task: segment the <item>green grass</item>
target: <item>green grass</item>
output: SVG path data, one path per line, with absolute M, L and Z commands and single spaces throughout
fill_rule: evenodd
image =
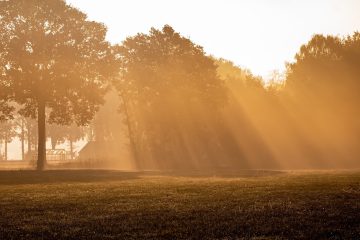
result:
M 92 171 L 49 171 L 42 173 L 31 171 L 0 171 L 0 239 L 360 239 L 360 172 L 353 171 L 301 172 L 286 172 L 246 171 L 215 176 L 211 174 L 200 175 L 195 173 L 185 174 L 129 173 L 117 171 Z

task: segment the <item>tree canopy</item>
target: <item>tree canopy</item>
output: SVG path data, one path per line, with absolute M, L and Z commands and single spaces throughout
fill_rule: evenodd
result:
M 223 81 L 217 75 L 217 67 L 214 61 L 206 55 L 202 47 L 195 44 L 175 31 L 170 26 L 166 25 L 160 30 L 152 28 L 148 34 L 138 34 L 125 40 L 118 50 L 122 66 L 119 80 L 116 84 L 123 101 L 123 106 L 127 116 L 130 135 L 133 143 L 143 152 L 150 151 L 156 159 L 171 158 L 182 158 L 184 152 L 189 152 L 183 144 L 176 139 L 182 134 L 193 135 L 193 141 L 200 141 L 200 132 L 206 132 L 209 124 L 217 114 L 210 116 L 210 112 L 215 113 L 226 102 L 226 93 Z
M 335 93 L 340 93 L 340 90 L 346 90 L 348 95 L 352 89 L 354 93 L 358 92 L 360 85 L 358 78 L 360 72 L 359 68 L 360 58 L 360 33 L 356 32 L 353 35 L 343 38 L 335 36 L 330 36 L 316 35 L 306 44 L 301 47 L 299 52 L 295 55 L 295 62 L 288 64 L 287 68 L 287 88 L 293 90 L 294 92 L 311 91 L 311 89 L 318 93 L 323 92 L 332 91 L 336 89 Z
M 91 120 L 99 105 L 103 103 L 103 97 L 107 88 L 107 81 L 115 69 L 111 52 L 111 47 L 105 39 L 106 29 L 103 24 L 87 20 L 85 14 L 67 4 L 62 0 L 11 0 L 0 2 L 0 37 L 2 46 L 1 55 L 5 65 L 2 70 L 1 86 L 5 86 L 7 90 L 7 99 L 20 105 L 19 112 L 25 116 L 38 117 L 39 125 L 39 159 L 38 166 L 41 170 L 45 162 L 45 109 L 49 109 L 48 118 L 49 123 L 68 124 L 75 122 L 80 125 L 85 124 Z
M 120 90 L 130 86 L 132 91 L 127 91 L 127 94 L 132 94 L 132 96 L 144 99 L 153 103 L 157 100 L 169 95 L 170 94 L 174 95 L 179 94 L 184 100 L 199 101 L 213 106 L 222 104 L 225 98 L 224 89 L 222 80 L 217 77 L 216 64 L 210 57 L 206 56 L 202 47 L 195 44 L 175 31 L 169 25 L 165 25 L 162 30 L 152 28 L 148 34 L 139 34 L 133 37 L 127 38 L 119 48 L 119 52 L 122 61 Z M 189 99 L 183 98 L 186 91 L 192 97 Z

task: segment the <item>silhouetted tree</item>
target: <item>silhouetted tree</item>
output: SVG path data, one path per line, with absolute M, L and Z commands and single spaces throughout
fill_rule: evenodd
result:
M 99 141 L 103 141 L 107 142 L 114 141 L 120 141 L 126 131 L 126 127 L 123 122 L 123 118 L 122 114 L 119 110 L 119 105 L 120 99 L 116 90 L 110 90 L 105 97 L 105 103 L 96 114 L 91 125 L 94 137 L 90 140 Z
M 261 77 L 253 75 L 250 70 L 239 67 L 229 60 L 221 59 L 214 59 L 218 66 L 217 70 L 219 77 L 223 80 L 228 91 L 228 103 L 224 108 L 222 117 L 224 123 L 222 124 L 218 134 L 221 140 L 220 142 L 225 153 L 223 159 L 229 158 L 227 164 L 234 167 L 246 168 L 253 167 L 274 167 L 274 160 L 268 147 L 264 140 L 267 134 L 263 130 L 271 123 L 276 122 L 277 115 L 275 110 L 278 106 L 273 95 L 265 86 L 264 81 Z
M 316 35 L 306 44 L 301 47 L 299 52 L 295 57 L 295 62 L 288 64 L 287 68 L 287 73 L 286 90 L 296 98 L 300 99 L 304 102 L 309 103 L 320 108 L 331 108 L 338 107 L 343 108 L 338 103 L 353 104 L 357 102 L 358 94 L 360 87 L 360 83 L 358 77 L 360 72 L 359 68 L 360 60 L 360 33 L 356 33 L 345 38 L 330 36 Z
M 10 106 L 8 102 L 9 99 L 10 89 L 6 81 L 5 73 L 7 69 L 6 67 L 7 63 L 6 59 L 8 54 L 5 50 L 4 52 L 5 47 L 5 43 L 3 39 L 2 40 L 2 35 L 0 35 L 0 121 L 6 120 L 12 117 L 12 112 L 14 111 L 14 107 Z
M 21 144 L 21 152 L 22 160 L 25 160 L 25 149 L 26 131 L 26 121 L 25 117 L 21 116 L 22 115 L 17 115 L 15 119 L 14 118 L 14 122 L 18 131 L 17 132 L 17 136 L 20 140 Z
M 7 104 L 7 102 L 0 100 L 0 121 L 6 120 L 11 118 L 12 117 L 13 107 L 12 107 Z
M 129 129 L 130 141 L 135 156 L 139 161 L 141 152 L 150 158 L 151 154 L 156 160 L 167 159 L 178 163 L 191 156 L 191 151 L 197 151 L 196 155 L 204 155 L 204 149 L 212 149 L 204 146 L 200 147 L 202 143 L 212 141 L 204 136 L 210 131 L 207 123 L 216 119 L 216 111 L 223 106 L 226 98 L 226 92 L 222 80 L 217 77 L 216 66 L 213 60 L 205 54 L 202 48 L 176 32 L 170 26 L 165 25 L 162 30 L 152 28 L 148 34 L 140 34 L 126 39 L 118 51 L 122 62 L 121 75 L 120 79 L 117 83 L 122 102 L 122 108 L 127 118 L 127 125 Z M 196 148 L 194 143 L 198 138 L 198 149 L 189 149 L 181 136 L 185 131 L 188 138 L 193 140 L 193 148 Z
M 16 124 L 14 124 L 14 121 L 2 121 L 4 122 L 0 122 L 0 141 L 3 142 L 4 142 L 4 149 L 5 147 L 4 156 L 4 160 L 8 160 L 8 143 L 10 143 L 17 134 L 16 133 Z
M 23 120 L 25 125 L 25 129 L 27 146 L 27 151 L 25 155 L 25 157 L 27 160 L 31 160 L 33 156 L 33 148 L 36 152 L 37 148 L 37 144 L 38 134 L 37 124 L 36 120 L 28 117 L 23 117 Z
M 106 90 L 106 82 L 113 72 L 111 48 L 105 39 L 106 29 L 104 25 L 86 20 L 86 15 L 78 10 L 68 5 L 62 0 L 11 0 L 0 2 L 0 37 L 3 47 L 2 51 L 7 67 L 2 69 L 5 75 L 0 81 L 11 89 L 9 96 L 10 100 L 17 102 L 21 107 L 20 113 L 25 116 L 38 117 L 38 157 L 37 168 L 40 170 L 44 168 L 46 161 L 45 145 L 46 139 L 45 131 L 46 109 L 49 110 L 48 119 L 49 123 L 68 124 L 75 122 L 80 125 L 87 123 L 91 120 L 98 107 L 103 101 L 103 97 Z
M 71 155 L 71 159 L 73 159 L 74 155 L 73 146 L 74 142 L 78 141 L 84 138 L 85 136 L 85 131 L 84 127 L 76 126 L 78 125 L 73 124 L 66 126 L 58 125 L 54 124 L 50 124 L 47 128 L 48 129 L 47 134 L 51 141 L 52 149 L 56 149 L 56 146 L 65 142 L 65 141 L 69 141 L 70 151 Z
M 13 118 L 12 114 L 15 109 L 14 107 L 9 104 L 8 99 L 9 101 L 9 96 L 10 90 L 6 82 L 6 77 L 3 75 L 5 75 L 6 65 L 4 57 L 4 53 L 2 50 L 1 38 L 0 41 L 0 121 L 8 120 Z
M 85 138 L 86 129 L 84 127 L 80 127 L 73 124 L 69 126 L 67 126 L 66 136 L 66 140 L 68 140 L 70 148 L 71 159 L 74 159 L 74 143 Z
M 331 85 L 333 83 L 338 81 L 338 76 L 333 74 L 340 71 L 343 53 L 343 44 L 340 38 L 331 36 L 315 35 L 309 42 L 301 47 L 299 53 L 296 54 L 294 63 L 288 63 L 286 88 L 291 88 L 299 93 L 303 91 L 309 92 L 312 88 L 316 92 L 318 92 L 319 88 L 324 88 Z
M 50 139 L 51 144 L 51 148 L 54 150 L 58 144 L 65 142 L 66 132 L 66 126 L 59 125 L 53 124 L 48 124 L 46 128 L 47 130 L 47 135 Z
M 360 146 L 359 136 L 360 130 L 358 123 L 360 119 L 360 99 L 359 95 L 360 87 L 360 33 L 356 32 L 354 34 L 346 37 L 315 35 L 308 43 L 301 46 L 300 50 L 295 57 L 295 61 L 287 65 L 287 80 L 285 86 L 285 91 L 288 96 L 288 102 L 292 103 L 292 108 L 297 109 L 296 118 L 299 122 L 306 123 L 305 129 L 308 132 L 307 147 L 302 151 L 311 153 L 313 158 L 320 159 L 328 162 L 330 158 L 334 161 L 340 159 L 345 160 L 358 159 Z

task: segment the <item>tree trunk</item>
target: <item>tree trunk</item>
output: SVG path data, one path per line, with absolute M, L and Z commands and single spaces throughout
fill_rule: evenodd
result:
M 73 154 L 74 156 L 73 151 L 73 142 L 71 136 L 69 140 L 70 144 L 70 148 L 71 160 L 75 159 L 74 158 Z
M 131 151 L 133 155 L 135 163 L 138 166 L 136 167 L 141 167 L 140 158 L 137 143 L 136 145 L 135 134 L 133 130 L 130 118 L 130 115 L 126 100 L 125 101 L 123 97 L 123 104 L 125 115 L 126 120 L 126 124 L 128 129 L 129 138 Z
M 5 143 L 4 141 L 5 147 L 5 153 L 4 160 L 7 161 L 8 159 L 8 138 L 6 133 L 5 135 Z
M 39 140 L 38 142 L 39 135 L 37 135 L 39 134 L 35 135 L 34 140 L 35 141 L 34 146 L 35 152 L 38 152 L 38 148 Z
M 4 160 L 3 159 L 2 152 L 2 139 L 0 139 L 0 161 Z
M 57 143 L 57 139 L 55 137 L 51 137 L 51 142 L 52 150 L 55 150 L 56 148 Z
M 45 109 L 45 102 L 39 99 L 38 104 L 38 153 L 37 170 L 41 171 L 45 169 L 46 163 L 46 133 L 45 124 L 46 120 Z
M 31 145 L 31 127 L 29 123 L 27 125 L 27 149 L 28 147 L 27 152 L 27 160 L 31 160 L 32 159 L 31 154 L 32 156 Z
M 22 157 L 22 161 L 26 160 L 25 159 L 25 145 L 24 141 L 25 141 L 24 124 L 24 122 L 22 119 L 21 121 L 21 143 Z

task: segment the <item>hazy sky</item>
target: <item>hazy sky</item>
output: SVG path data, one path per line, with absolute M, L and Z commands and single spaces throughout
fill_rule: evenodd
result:
M 306 43 L 314 33 L 319 33 L 341 35 L 345 35 L 360 29 L 360 0 L 180 0 L 67 0 L 67 2 L 87 13 L 90 19 L 103 22 L 108 26 L 108 39 L 113 43 L 118 43 L 122 41 L 128 36 L 132 36 L 139 32 L 148 32 L 151 27 L 161 28 L 165 24 L 171 25 L 174 29 L 203 47 L 207 53 L 218 57 L 222 57 L 233 61 L 238 65 L 249 68 L 253 73 L 267 77 L 272 70 L 284 68 L 284 62 L 292 60 L 300 45 Z

